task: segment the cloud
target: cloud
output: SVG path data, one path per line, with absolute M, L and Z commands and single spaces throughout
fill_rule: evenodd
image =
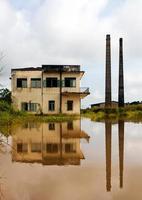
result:
M 133 77 L 133 73 L 141 72 L 140 68 L 140 64 L 142 56 L 142 41 L 141 39 L 142 29 L 140 25 L 142 20 L 141 8 L 142 4 L 140 0 L 136 2 L 132 1 L 118 1 L 114 4 L 111 0 L 89 0 L 71 0 L 40 0 L 32 1 L 30 0 L 28 4 L 22 1 L 12 0 L 0 0 L 0 39 L 1 49 L 6 55 L 6 61 L 7 65 L 6 70 L 7 74 L 3 78 L 4 85 L 9 85 L 9 79 L 10 71 L 11 67 L 41 66 L 41 64 L 81 64 L 86 73 L 82 81 L 82 85 L 90 87 L 92 94 L 83 101 L 83 105 L 85 106 L 92 103 L 104 100 L 104 83 L 105 61 L 105 35 L 110 32 L 112 41 L 112 66 L 113 98 L 117 100 L 118 76 L 118 40 L 120 36 L 124 37 L 124 58 L 126 94 L 125 93 L 126 101 L 134 100 L 138 98 L 141 99 L 142 97 L 140 90 L 142 83 L 139 77 L 139 81 L 135 85 L 136 76 Z

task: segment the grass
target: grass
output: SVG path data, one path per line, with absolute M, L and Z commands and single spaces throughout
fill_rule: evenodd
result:
M 0 101 L 0 124 L 12 124 L 16 123 L 31 122 L 56 122 L 69 121 L 75 119 L 77 119 L 81 116 L 77 115 L 67 115 L 63 114 L 49 115 L 35 115 L 31 114 L 21 111 L 15 111 L 10 104 L 4 101 Z
M 81 112 L 83 117 L 88 117 L 92 119 L 90 120 L 99 121 L 104 121 L 109 119 L 110 120 L 118 121 L 118 120 L 122 119 L 126 121 L 142 121 L 142 105 L 129 105 L 122 108 L 105 108 L 95 107 L 91 109 L 88 109 L 84 110 Z

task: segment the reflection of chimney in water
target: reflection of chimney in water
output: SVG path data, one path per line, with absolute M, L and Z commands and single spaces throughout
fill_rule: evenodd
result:
M 123 40 L 121 37 L 119 40 L 119 88 L 118 101 L 119 107 L 124 107 L 124 84 L 123 69 Z
M 106 67 L 105 82 L 105 107 L 111 107 L 111 43 L 110 39 L 111 41 L 110 35 L 106 35 Z
M 124 161 L 123 163 L 124 159 L 124 121 L 122 121 L 120 120 L 118 125 L 119 137 L 119 169 L 120 183 L 120 188 L 123 188 L 123 169 Z
M 112 126 L 111 122 L 105 122 L 105 136 L 106 142 L 105 140 L 106 144 L 106 187 L 107 191 L 111 191 L 111 132 Z

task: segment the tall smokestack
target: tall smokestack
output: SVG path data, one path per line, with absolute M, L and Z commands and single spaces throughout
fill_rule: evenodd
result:
M 124 84 L 123 69 L 123 40 L 121 37 L 119 40 L 119 86 L 118 103 L 119 107 L 124 107 Z
M 106 77 L 105 82 L 105 107 L 111 107 L 111 48 L 110 35 L 106 35 L 106 72 L 105 79 Z

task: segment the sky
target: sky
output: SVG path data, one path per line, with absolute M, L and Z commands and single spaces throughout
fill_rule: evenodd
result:
M 82 107 L 88 107 L 93 103 L 104 102 L 105 76 L 105 46 L 106 34 L 111 34 L 112 70 L 112 100 L 118 100 L 118 66 L 119 38 L 123 36 L 124 50 L 124 69 L 125 91 L 125 102 L 131 101 L 142 100 L 142 77 L 141 79 L 142 69 L 141 65 L 142 61 L 142 24 L 142 14 L 141 10 L 142 6 L 142 0 L 58 0 L 0 0 L 0 52 L 4 55 L 0 65 L 4 68 L 0 76 L 0 83 L 5 87 L 10 88 L 10 72 L 11 68 L 21 67 L 38 67 L 44 64 L 77 64 L 81 65 L 81 69 L 85 71 L 85 74 L 81 82 L 81 87 L 89 87 L 91 94 L 82 101 Z

